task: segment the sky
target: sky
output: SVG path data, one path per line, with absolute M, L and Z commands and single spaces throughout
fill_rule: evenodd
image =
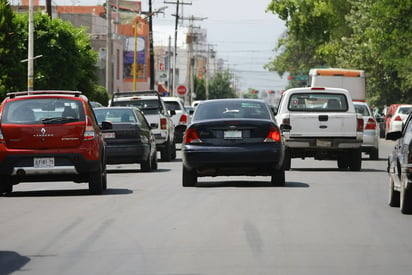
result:
M 180 2 L 189 3 L 181 8 L 180 16 L 203 18 L 194 22 L 194 25 L 207 30 L 207 41 L 217 53 L 217 57 L 223 59 L 227 68 L 232 72 L 237 80 L 237 85 L 242 91 L 250 88 L 261 90 L 283 90 L 287 84 L 287 76 L 281 78 L 276 72 L 268 72 L 262 67 L 275 57 L 274 49 L 280 36 L 286 31 L 285 23 L 274 14 L 264 12 L 271 0 L 255 0 L 251 1 L 231 0 L 180 0 Z M 152 0 L 152 9 L 155 10 L 166 6 L 165 12 L 154 17 L 153 35 L 155 44 L 167 45 L 169 36 L 174 37 L 175 17 L 171 15 L 176 13 L 176 5 L 163 2 L 177 2 L 177 0 Z M 101 0 L 53 0 L 53 5 L 100 5 L 106 2 Z M 149 0 L 141 0 L 142 10 L 147 12 Z M 186 19 L 178 26 L 182 29 L 190 24 Z M 183 43 L 184 35 L 179 31 L 178 36 L 179 43 Z

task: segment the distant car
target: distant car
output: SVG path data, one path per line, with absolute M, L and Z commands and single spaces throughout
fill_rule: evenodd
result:
M 93 108 L 104 107 L 101 103 L 95 101 L 91 101 L 90 103 Z
M 107 164 L 124 164 L 139 163 L 141 166 L 141 170 L 147 172 L 158 168 L 157 160 L 156 141 L 149 124 L 141 111 L 133 107 L 102 107 L 93 109 L 98 122 L 101 126 L 103 136 L 106 142 L 106 160 Z
M 355 111 L 360 114 L 361 114 L 364 121 L 363 140 L 361 148 L 363 153 L 364 152 L 369 155 L 370 160 L 379 160 L 379 127 L 367 103 L 363 102 L 354 102 Z
M 26 92 L 9 93 L 0 106 L 1 119 L 0 124 L 0 194 L 12 193 L 13 186 L 21 182 L 56 181 L 73 181 L 77 183 L 87 182 L 91 194 L 100 194 L 107 188 L 106 175 L 106 147 L 92 108 L 87 98 L 78 91 L 32 91 Z
M 388 169 L 387 169 L 389 176 L 389 205 L 393 207 L 400 207 L 401 212 L 405 214 L 412 214 L 412 136 L 412 114 L 409 114 L 405 122 L 405 125 L 402 131 L 396 131 L 387 133 L 386 139 L 391 140 L 397 140 L 394 148 L 388 157 Z
M 401 131 L 403 125 L 412 109 L 412 105 L 405 104 L 401 104 L 396 107 L 396 108 L 394 113 L 389 115 L 388 118 L 387 126 L 386 131 L 386 135 L 390 132 Z
M 169 112 L 174 111 L 172 116 L 171 117 L 175 126 L 175 132 L 174 130 L 175 138 L 175 142 L 177 143 L 181 143 L 183 139 L 183 136 L 188 124 L 190 123 L 190 117 L 188 113 L 185 108 L 181 99 L 177 97 L 162 97 L 162 98 L 165 103 L 166 107 Z
M 162 98 L 158 92 L 153 90 L 146 91 L 115 92 L 110 103 L 110 107 L 115 106 L 122 106 L 135 107 L 142 111 L 150 124 L 156 139 L 156 145 L 157 151 L 160 151 L 162 161 L 170 161 L 176 158 L 176 143 L 174 139 L 175 136 L 174 131 L 174 124 L 171 116 L 174 116 L 174 111 L 168 111 Z
M 269 106 L 263 101 L 251 99 L 216 99 L 202 102 L 197 106 L 191 124 L 187 130 L 182 144 L 183 176 L 182 182 L 183 186 L 192 186 L 196 185 L 198 177 L 209 176 L 234 176 L 238 175 L 257 176 L 271 176 L 271 184 L 278 186 L 285 186 L 285 171 L 283 166 L 284 150 L 285 150 L 281 132 L 277 125 Z

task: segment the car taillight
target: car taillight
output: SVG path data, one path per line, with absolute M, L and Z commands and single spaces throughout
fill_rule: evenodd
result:
M 370 118 L 369 118 L 365 127 L 366 130 L 375 130 L 376 128 L 376 121 L 374 119 Z
M 357 118 L 357 132 L 363 132 L 364 125 L 364 121 L 363 118 Z
M 395 121 L 402 121 L 401 117 L 399 115 L 395 117 L 394 120 Z
M 187 122 L 187 115 L 183 114 L 182 114 L 180 118 L 179 123 L 184 124 L 188 123 Z
M 96 137 L 96 133 L 95 133 L 91 118 L 88 116 L 86 116 L 86 125 L 83 140 L 92 140 Z
M 275 127 L 271 126 L 269 129 L 268 135 L 267 136 L 264 141 L 265 142 L 279 142 L 281 139 L 281 135 L 279 129 Z
M 162 130 L 166 130 L 167 128 L 167 122 L 166 118 L 160 118 L 160 127 Z
M 199 137 L 195 128 L 188 128 L 185 133 L 184 140 L 183 142 L 187 144 L 190 143 L 202 143 L 202 142 Z

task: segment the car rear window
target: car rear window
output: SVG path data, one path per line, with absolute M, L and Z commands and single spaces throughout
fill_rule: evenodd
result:
M 159 102 L 157 99 L 140 99 L 138 100 L 122 100 L 112 102 L 112 106 L 135 107 L 141 110 L 144 114 L 156 114 L 160 113 Z
M 343 112 L 347 111 L 348 107 L 346 96 L 342 94 L 320 93 L 312 93 L 314 94 L 306 93 L 297 93 L 290 96 L 288 105 L 288 109 L 291 111 L 319 112 L 331 112 L 329 111 L 338 112 Z
M 78 100 L 74 100 L 69 98 L 34 98 L 32 99 L 28 99 L 11 101 L 6 104 L 2 117 L 2 123 L 25 124 L 31 124 L 64 123 L 78 121 L 85 121 L 85 116 L 82 102 Z
M 353 106 L 355 107 L 355 111 L 363 116 L 371 116 L 371 115 L 368 108 L 366 107 L 368 106 L 356 104 Z
M 135 116 L 132 110 L 130 109 L 120 109 L 109 108 L 105 109 L 94 109 L 95 114 L 98 122 L 99 124 L 103 121 L 108 121 L 114 123 L 136 123 L 137 121 Z
M 177 111 L 181 110 L 181 106 L 178 102 L 170 101 L 165 101 L 166 108 L 169 110 L 176 110 L 174 111 L 178 110 Z
M 267 108 L 266 104 L 259 102 L 228 101 L 223 101 L 219 102 L 210 102 L 203 104 L 198 105 L 195 115 L 194 120 L 218 119 L 233 118 L 241 118 L 266 119 L 270 119 L 270 115 Z

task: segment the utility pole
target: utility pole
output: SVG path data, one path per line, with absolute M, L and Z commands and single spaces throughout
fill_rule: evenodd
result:
M 34 72 L 34 67 L 33 65 L 34 61 L 33 57 L 34 53 L 34 0 L 30 0 L 29 3 L 29 21 L 28 32 L 29 30 L 28 37 L 28 68 L 27 79 L 28 83 L 27 84 L 27 88 L 28 92 L 29 92 L 33 91 L 34 81 L 34 76 L 33 78 Z
M 176 2 L 172 2 L 164 1 L 165 4 L 175 4 L 176 6 L 176 13 L 174 16 L 176 17 L 175 24 L 174 46 L 174 61 L 173 68 L 172 85 L 171 96 L 173 96 L 175 92 L 176 84 L 176 71 L 177 47 L 177 36 L 178 30 L 179 10 L 179 5 L 189 5 L 193 4 L 191 2 L 189 3 L 181 2 L 178 0 Z
M 189 103 L 192 103 L 192 95 L 194 91 L 194 70 L 196 63 L 193 46 L 194 43 L 197 43 L 199 33 L 194 32 L 194 23 L 195 19 L 200 21 L 208 18 L 203 18 L 191 16 L 187 18 L 182 17 L 182 19 L 186 19 L 189 20 L 189 30 L 187 35 L 188 53 L 187 74 L 187 87 L 189 87 L 189 93 L 188 95 L 189 99 Z
M 153 38 L 153 21 L 152 14 L 153 16 L 152 9 L 152 0 L 149 0 L 149 46 L 150 67 L 150 90 L 154 90 L 155 74 L 154 61 L 154 57 Z
M 111 11 L 112 11 L 111 0 L 106 0 L 107 18 L 107 28 L 106 49 L 106 80 L 105 84 L 107 93 L 112 94 L 113 94 L 113 84 L 112 63 L 112 31 L 111 22 L 112 18 Z

